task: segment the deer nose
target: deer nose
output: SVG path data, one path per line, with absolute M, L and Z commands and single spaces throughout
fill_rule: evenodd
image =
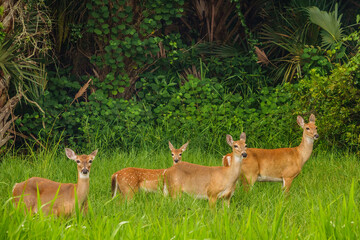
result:
M 247 157 L 247 153 L 243 152 L 245 153 L 242 153 L 242 155 L 245 159 Z
M 314 139 L 318 139 L 319 138 L 319 134 L 315 134 L 314 137 Z
M 90 170 L 84 168 L 84 170 L 83 168 L 81 172 L 84 174 L 87 174 L 89 171 Z
M 180 161 L 178 159 L 174 159 L 174 162 L 177 163 Z

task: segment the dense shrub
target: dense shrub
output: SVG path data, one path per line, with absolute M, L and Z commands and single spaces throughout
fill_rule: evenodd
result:
M 148 145 L 152 142 L 177 139 L 181 142 L 190 139 L 197 145 L 208 147 L 220 143 L 226 146 L 224 138 L 227 133 L 237 136 L 243 131 L 248 132 L 249 142 L 256 146 L 275 147 L 292 145 L 292 137 L 290 133 L 295 125 L 295 118 L 289 114 L 291 107 L 291 96 L 281 85 L 275 88 L 264 87 L 257 91 L 245 93 L 228 91 L 216 78 L 210 78 L 199 79 L 189 74 L 186 80 L 174 77 L 158 76 L 149 81 L 149 79 L 140 81 L 138 92 L 138 99 L 133 98 L 129 100 L 109 98 L 105 92 L 99 88 L 88 97 L 87 101 L 81 100 L 70 105 L 73 98 L 80 86 L 77 82 L 65 77 L 50 77 L 49 87 L 40 104 L 46 113 L 45 118 L 37 112 L 25 114 L 23 119 L 18 121 L 21 131 L 26 134 L 33 134 L 45 139 L 49 136 L 58 136 L 62 133 L 68 143 L 83 146 L 90 144 L 101 144 L 124 147 Z M 97 86 L 99 82 L 95 81 L 93 86 Z
M 175 19 L 180 18 L 183 11 L 184 0 L 178 0 L 167 1 L 165 5 L 162 1 L 124 1 L 120 0 L 116 1 L 103 1 L 93 0 L 87 2 L 86 6 L 90 16 L 87 25 L 86 31 L 91 34 L 95 42 L 95 48 L 91 55 L 91 60 L 98 77 L 102 84 L 101 88 L 109 97 L 130 99 L 133 96 L 134 86 L 140 75 L 152 65 L 160 58 L 172 54 L 172 41 L 167 39 L 177 38 L 172 34 L 163 32 L 167 25 L 171 25 Z
M 293 88 L 294 99 L 296 99 L 297 109 L 303 109 L 299 111 L 314 111 L 319 118 L 318 124 L 320 133 L 327 142 L 327 144 L 344 146 L 357 149 L 360 143 L 360 120 L 359 116 L 360 104 L 360 73 L 359 69 L 360 59 L 360 51 L 353 55 L 345 64 L 335 64 L 334 68 L 329 75 L 325 75 L 315 67 L 310 72 L 310 76 L 303 79 Z

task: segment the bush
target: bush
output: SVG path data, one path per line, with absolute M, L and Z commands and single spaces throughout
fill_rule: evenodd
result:
M 276 147 L 292 145 L 293 139 L 290 133 L 296 124 L 293 116 L 289 115 L 291 108 L 291 96 L 282 85 L 275 88 L 269 87 L 260 88 L 259 91 L 249 92 L 245 94 L 240 92 L 230 92 L 215 78 L 207 78 L 199 79 L 189 74 L 186 80 L 177 77 L 157 76 L 150 79 L 142 79 L 138 85 L 137 99 L 133 98 L 129 100 L 109 98 L 105 92 L 99 87 L 100 81 L 94 80 L 94 87 L 98 89 L 91 94 L 84 102 L 81 98 L 70 106 L 73 98 L 81 86 L 70 78 L 50 76 L 48 86 L 48 90 L 39 103 L 46 113 L 44 117 L 37 111 L 27 113 L 18 123 L 23 133 L 37 135 L 42 141 L 61 134 L 65 139 L 65 143 L 84 148 L 95 145 L 105 147 L 121 147 L 126 148 L 151 146 L 159 142 L 165 147 L 167 141 L 175 139 L 181 143 L 191 139 L 193 143 L 205 149 L 211 148 L 215 150 L 214 146 L 226 146 L 225 139 L 227 133 L 238 137 L 243 130 L 248 133 L 249 141 L 253 146 L 270 147 Z
M 335 64 L 333 69 L 329 75 L 323 75 L 317 68 L 313 68 L 310 72 L 310 76 L 303 79 L 293 88 L 294 100 L 296 100 L 297 109 L 301 111 L 314 111 L 318 118 L 319 134 L 326 140 L 327 144 L 338 146 L 346 146 L 358 150 L 360 142 L 360 120 L 359 116 L 360 104 L 360 74 L 359 70 L 360 58 L 360 52 L 358 52 L 353 56 L 344 64 Z

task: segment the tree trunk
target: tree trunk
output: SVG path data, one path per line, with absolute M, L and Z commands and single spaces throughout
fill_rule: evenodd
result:
M 5 105 L 5 106 L 0 109 L 0 147 L 1 147 L 8 142 L 7 141 L 14 137 L 8 133 L 8 130 L 13 122 L 18 118 L 12 114 L 14 109 L 16 105 L 20 100 L 22 96 L 22 94 L 18 94 L 10 99 Z M 9 120 L 9 118 L 11 114 L 11 118 Z

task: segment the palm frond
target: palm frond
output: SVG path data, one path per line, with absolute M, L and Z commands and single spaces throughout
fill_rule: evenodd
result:
M 336 3 L 335 8 L 336 9 L 332 12 L 321 11 L 319 8 L 315 7 L 310 7 L 308 8 L 309 20 L 313 23 L 317 25 L 322 29 L 321 33 L 322 39 L 322 45 L 325 47 L 330 47 L 334 46 L 334 44 L 341 40 L 343 36 L 342 34 L 343 30 L 341 26 L 341 21 L 342 15 L 338 16 L 338 6 Z
M 28 92 L 30 98 L 34 99 L 41 95 L 45 88 L 47 82 L 46 79 L 45 69 L 29 57 L 25 57 L 21 52 L 21 49 L 14 39 L 18 36 L 15 35 L 10 37 L 4 41 L 0 43 L 0 77 L 7 81 L 6 84 L 8 87 L 12 86 L 16 89 L 23 89 Z
M 237 47 L 225 44 L 221 44 L 214 42 L 206 42 L 199 44 L 196 48 L 199 52 L 200 54 L 213 55 L 222 58 L 234 57 L 243 54 Z

